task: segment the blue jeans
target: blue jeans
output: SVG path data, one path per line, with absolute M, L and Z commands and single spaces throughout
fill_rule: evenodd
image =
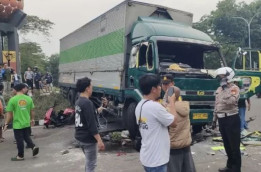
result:
M 247 124 L 245 120 L 245 117 L 246 107 L 240 107 L 239 109 L 240 123 L 240 128 L 242 132 L 243 130 L 248 128 Z
M 162 165 L 157 167 L 146 167 L 144 166 L 145 171 L 148 172 L 167 172 L 167 164 Z
M 97 143 L 89 143 L 77 142 L 79 143 L 81 148 L 82 148 L 83 153 L 85 154 L 86 160 L 85 168 L 85 172 L 94 172 L 95 170 L 96 165 L 97 167 L 97 156 L 98 150 Z

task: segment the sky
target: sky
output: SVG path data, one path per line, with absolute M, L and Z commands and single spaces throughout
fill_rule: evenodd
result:
M 34 15 L 39 17 L 43 19 L 49 20 L 55 24 L 53 28 L 50 32 L 51 36 L 48 40 L 41 36 L 32 35 L 28 35 L 25 40 L 24 38 L 20 38 L 21 42 L 28 40 L 33 41 L 38 43 L 42 46 L 43 52 L 48 56 L 60 52 L 59 44 L 59 40 L 68 34 L 80 27 L 117 5 L 124 0 L 24 0 L 24 12 L 29 15 Z M 136 0 L 138 1 L 162 5 L 167 7 L 189 12 L 193 14 L 193 22 L 199 21 L 202 16 L 208 14 L 213 10 L 215 10 L 217 3 L 221 0 Z M 248 3 L 254 0 L 244 0 Z M 238 0 L 238 2 L 241 1 L 243 0 Z

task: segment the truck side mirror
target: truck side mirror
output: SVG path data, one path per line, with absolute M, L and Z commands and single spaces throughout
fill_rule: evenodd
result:
M 134 46 L 131 51 L 131 56 L 136 56 L 136 55 L 138 51 L 138 47 L 136 46 Z

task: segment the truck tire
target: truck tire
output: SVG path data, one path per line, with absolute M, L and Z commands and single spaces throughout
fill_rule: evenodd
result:
M 68 101 L 70 102 L 71 106 L 74 106 L 75 104 L 75 95 L 76 95 L 74 90 L 72 89 L 70 89 L 68 95 Z
M 201 132 L 203 128 L 202 129 L 203 125 L 193 125 L 192 128 L 192 132 L 193 130 L 192 134 L 194 135 Z
M 80 96 L 80 93 L 78 92 L 76 93 L 75 94 L 75 103 L 77 101 Z
M 137 123 L 136 122 L 135 110 L 137 103 L 135 102 L 131 102 L 133 103 L 130 103 L 127 109 L 127 115 L 126 113 L 127 117 L 126 126 L 129 132 L 130 137 L 131 139 L 135 139 L 135 137 L 138 133 L 139 132 Z

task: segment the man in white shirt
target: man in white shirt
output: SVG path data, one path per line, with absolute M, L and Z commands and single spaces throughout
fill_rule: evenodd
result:
M 157 101 L 160 96 L 161 92 L 161 81 L 159 76 L 152 74 L 146 74 L 139 79 L 139 85 L 140 89 L 144 96 L 137 106 L 135 112 L 136 118 L 139 125 L 139 129 L 142 139 L 142 144 L 140 152 L 140 160 L 146 172 L 167 172 L 167 163 L 169 162 L 170 148 L 170 140 L 168 132 L 168 126 L 175 127 L 177 114 L 175 108 L 175 94 L 168 98 L 169 102 L 168 106 L 169 112 Z
M 30 67 L 28 67 L 27 71 L 25 71 L 24 75 L 24 79 L 28 86 L 33 90 L 33 79 L 34 75 L 33 70 L 32 72 Z

